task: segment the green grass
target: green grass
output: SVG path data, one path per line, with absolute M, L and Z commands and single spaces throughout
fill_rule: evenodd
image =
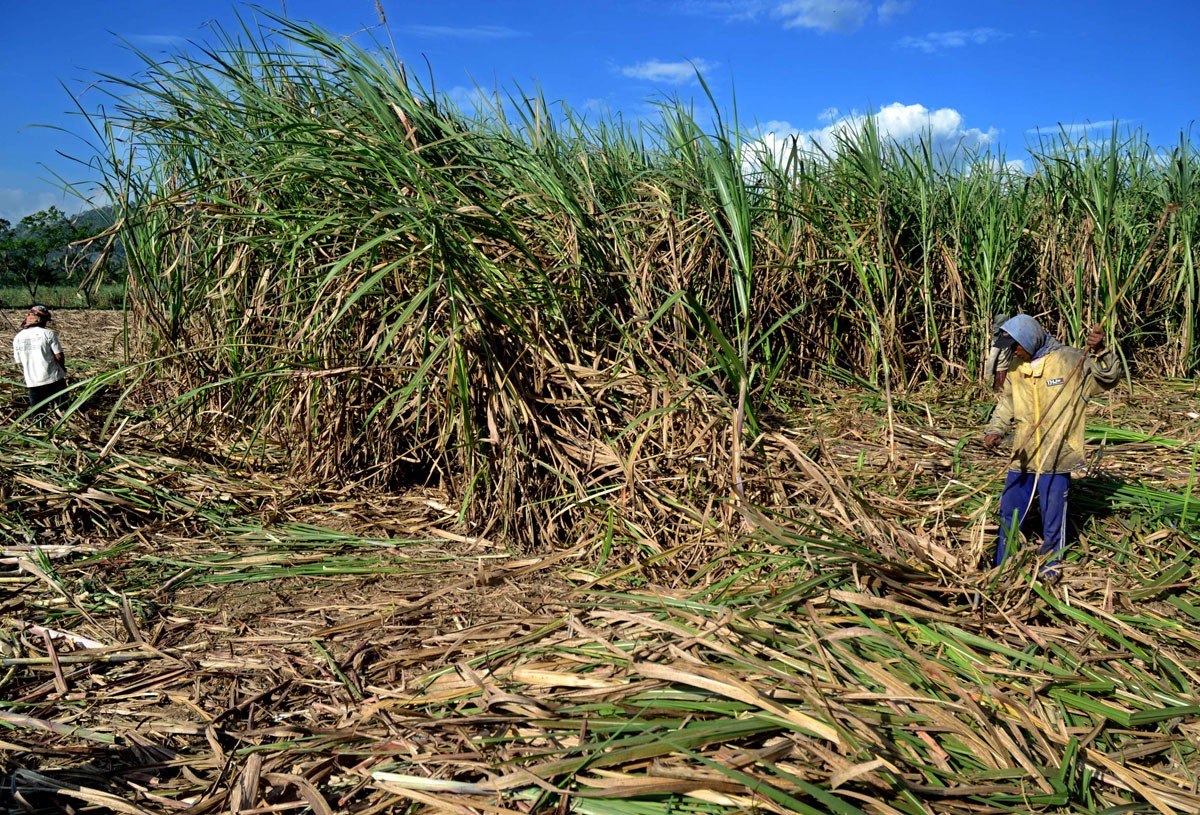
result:
M 23 286 L 10 286 L 0 287 L 0 308 L 11 309 L 24 309 L 35 303 L 45 305 L 52 309 L 80 309 L 84 308 L 107 309 L 120 309 L 124 307 L 125 285 L 118 283 L 107 283 L 100 286 L 95 290 L 85 293 L 75 286 L 43 286 L 38 288 L 36 296 L 31 297 L 29 290 Z

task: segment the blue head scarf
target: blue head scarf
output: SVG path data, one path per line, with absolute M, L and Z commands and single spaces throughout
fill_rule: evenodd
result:
M 1027 351 L 1035 360 L 1062 346 L 1060 342 L 1046 333 L 1035 318 L 1024 314 L 1018 314 L 1002 324 L 1000 329 L 1009 335 Z

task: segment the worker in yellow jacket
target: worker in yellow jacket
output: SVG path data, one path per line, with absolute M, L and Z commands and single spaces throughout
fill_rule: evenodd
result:
M 1000 504 L 1000 529 L 993 564 L 1002 563 L 1036 495 L 1042 515 L 1043 531 L 1042 555 L 1050 555 L 1042 570 L 1043 578 L 1056 579 L 1061 549 L 1065 543 L 1070 471 L 1084 463 L 1085 410 L 1088 399 L 1115 386 L 1124 372 L 1118 355 L 1103 350 L 1104 338 L 1100 325 L 1093 328 L 1087 339 L 1087 352 L 1062 344 L 1047 334 L 1035 318 L 1021 313 L 1001 324 L 1001 343 L 1011 343 L 1012 361 L 1000 394 L 999 402 L 985 430 L 984 446 L 994 451 L 1009 428 L 1014 432 L 1011 462 Z

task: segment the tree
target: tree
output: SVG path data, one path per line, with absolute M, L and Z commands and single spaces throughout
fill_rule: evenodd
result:
M 52 206 L 48 209 L 23 217 L 15 230 L 5 221 L 6 231 L 0 228 L 0 251 L 3 255 L 4 276 L 21 280 L 32 300 L 36 300 L 39 287 L 49 285 L 68 275 L 70 260 L 79 253 L 70 246 L 73 242 L 84 236 L 84 232 L 78 227 L 63 212 Z
M 0 217 L 0 282 L 9 280 L 13 272 L 12 266 L 14 259 L 12 253 L 15 247 L 15 233 L 9 221 Z

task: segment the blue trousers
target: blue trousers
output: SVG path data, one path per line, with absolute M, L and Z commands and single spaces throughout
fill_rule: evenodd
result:
M 1045 569 L 1057 564 L 1059 559 L 1058 554 L 1065 544 L 1069 489 L 1071 479 L 1069 473 L 1025 473 L 1009 471 L 1000 502 L 999 534 L 993 565 L 999 566 L 1007 556 L 1007 548 L 1010 536 L 1014 541 L 1032 503 L 1034 492 L 1036 488 L 1042 518 L 1043 538 L 1041 554 L 1053 554 Z

